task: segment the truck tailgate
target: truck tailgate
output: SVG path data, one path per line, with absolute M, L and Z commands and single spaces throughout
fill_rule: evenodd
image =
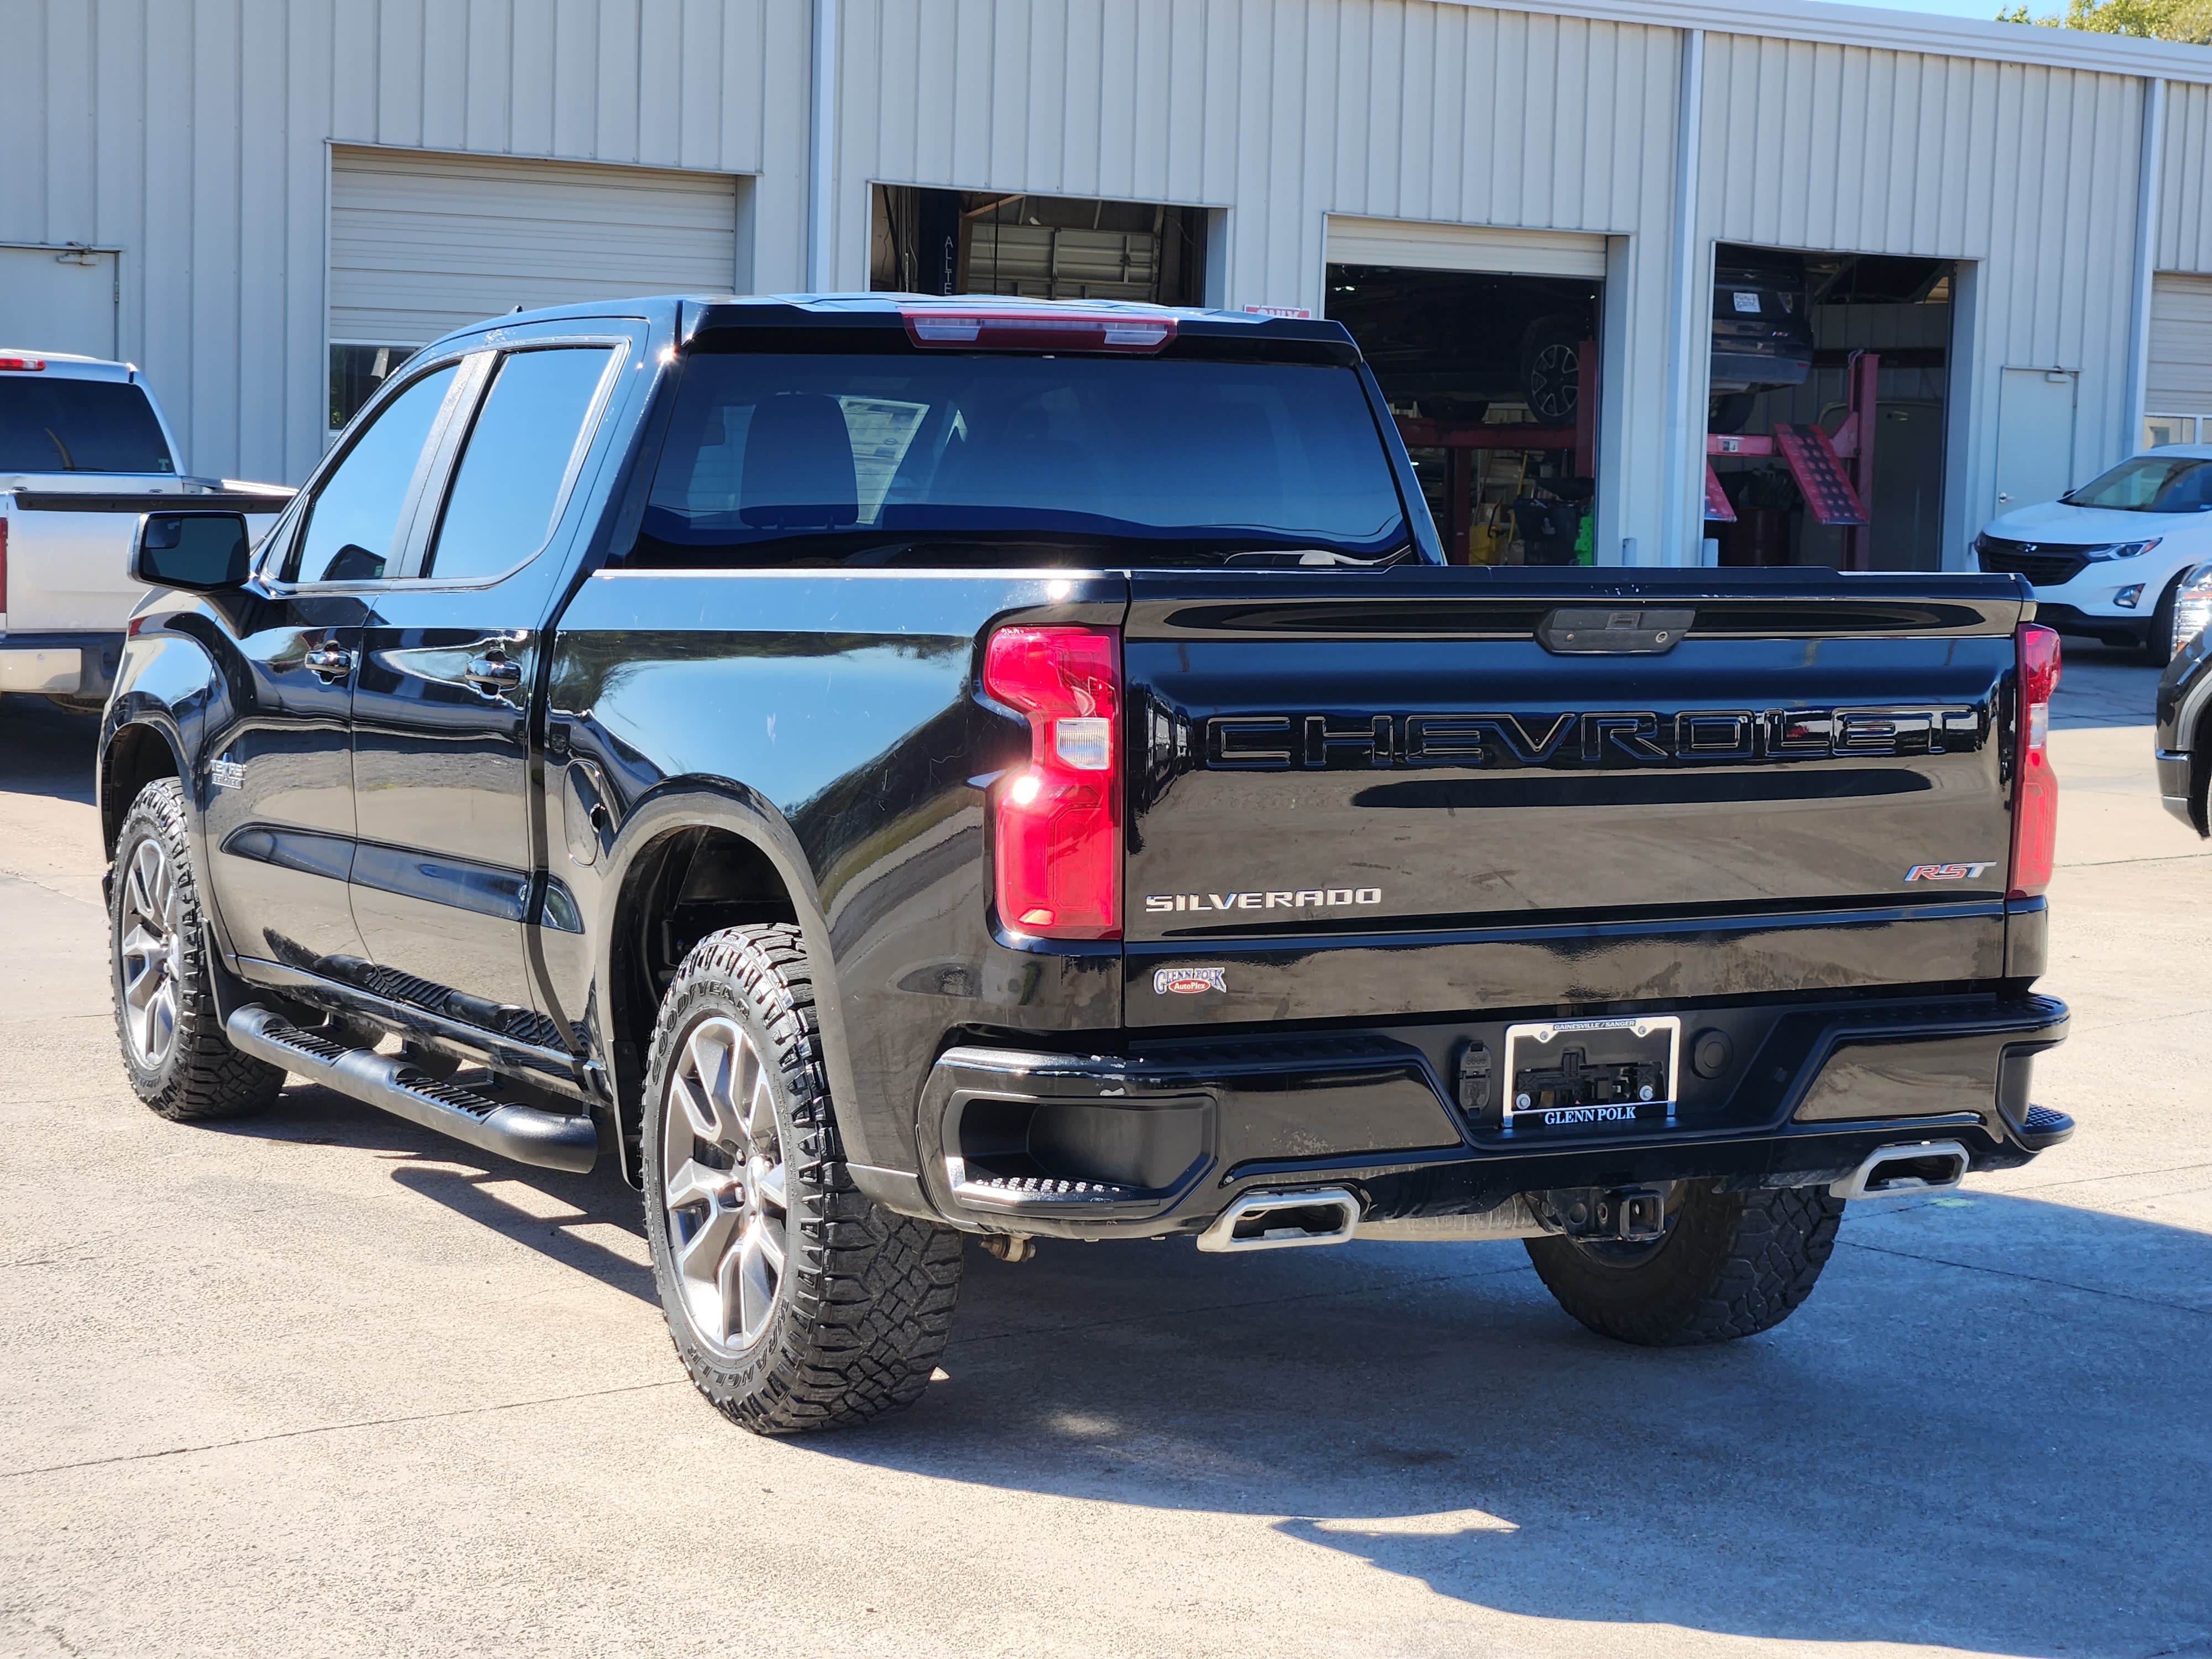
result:
M 245 511 L 251 533 L 258 537 L 274 523 L 289 495 L 185 494 L 173 486 L 166 489 L 131 489 L 125 479 L 100 490 L 21 487 L 0 498 L 9 522 L 8 584 L 0 611 L 9 632 L 120 632 L 145 589 L 128 579 L 127 564 L 140 514 L 162 510 Z
M 2009 578 L 1772 571 L 1614 574 L 1418 568 L 1372 573 L 1138 573 L 1124 636 L 1133 734 L 1127 872 L 1127 1018 L 1134 1025 L 1627 1000 L 1984 977 L 2001 969 L 2010 821 L 2004 727 L 2024 599 Z M 1221 995 L 1166 994 L 1181 981 L 1159 969 L 1225 964 Z

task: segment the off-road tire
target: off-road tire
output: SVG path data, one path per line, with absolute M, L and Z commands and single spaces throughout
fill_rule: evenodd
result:
M 963 1265 L 959 1233 L 877 1207 L 857 1190 L 848 1174 L 821 1054 L 814 997 L 802 937 L 790 924 L 733 927 L 702 939 L 685 958 L 662 1000 L 649 1056 L 642 1124 L 645 1207 L 655 1279 L 676 1347 L 699 1391 L 731 1420 L 757 1433 L 778 1434 L 857 1425 L 921 1397 L 948 1339 Z M 715 1015 L 735 1022 L 756 1045 L 773 1091 L 787 1202 L 787 1253 L 772 1313 L 755 1340 L 726 1357 L 712 1351 L 690 1322 L 672 1254 L 663 1143 L 670 1070 L 692 1030 Z
M 182 785 L 172 777 L 150 782 L 137 796 L 125 817 L 117 844 L 110 897 L 111 972 L 118 1047 L 131 1087 L 140 1100 L 162 1117 L 180 1122 L 243 1116 L 263 1109 L 276 1099 L 286 1079 L 283 1071 L 234 1048 L 227 1038 L 213 990 L 204 920 L 187 832 Z M 175 1042 L 158 1065 L 143 1063 L 127 1032 L 121 945 L 128 876 L 141 846 L 150 840 L 159 843 L 178 891 L 170 959 L 176 1003 Z
M 1679 1346 L 1737 1339 L 1771 1328 L 1790 1315 L 1808 1296 L 1832 1254 L 1844 1204 L 1820 1186 L 1744 1193 L 1721 1192 L 1703 1182 L 1689 1186 L 1660 1241 L 1650 1247 L 1591 1245 L 1554 1235 L 1524 1242 L 1539 1275 L 1563 1309 L 1595 1334 L 1644 1346 Z

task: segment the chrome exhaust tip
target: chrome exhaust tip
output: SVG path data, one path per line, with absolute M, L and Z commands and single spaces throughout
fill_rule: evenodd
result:
M 1915 1190 L 1938 1190 L 1959 1187 L 1971 1160 L 1964 1146 L 1954 1140 L 1891 1146 L 1877 1149 L 1846 1179 L 1832 1184 L 1830 1193 L 1838 1199 L 1849 1200 Z
M 1249 1193 L 1237 1199 L 1197 1239 L 1197 1249 L 1212 1253 L 1337 1244 L 1351 1241 L 1360 1218 L 1361 1203 L 1350 1191 L 1340 1188 L 1297 1191 L 1262 1191 Z

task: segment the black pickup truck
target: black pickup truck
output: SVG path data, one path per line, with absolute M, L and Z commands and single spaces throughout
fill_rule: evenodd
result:
M 2056 802 L 2044 738 L 2058 657 L 2016 576 L 1448 568 L 1376 383 L 1338 325 L 1152 308 L 867 295 L 769 300 L 664 299 L 520 315 L 441 340 L 391 380 L 258 546 L 234 514 L 149 514 L 132 557 L 147 583 L 100 740 L 121 1052 L 140 1097 L 180 1120 L 262 1108 L 293 1073 L 521 1162 L 580 1172 L 606 1157 L 641 1191 L 655 1273 L 678 1349 L 702 1390 L 737 1422 L 768 1432 L 852 1422 L 918 1396 L 947 1337 L 964 1241 L 1012 1262 L 1047 1239 L 1192 1237 L 1201 1250 L 1518 1237 L 1566 1311 L 1601 1334 L 1649 1345 L 1743 1336 L 1790 1315 L 1827 1260 L 1845 1200 L 2020 1164 L 2073 1127 L 2029 1100 L 2032 1057 L 2064 1037 L 2064 1007 L 2039 994 Z

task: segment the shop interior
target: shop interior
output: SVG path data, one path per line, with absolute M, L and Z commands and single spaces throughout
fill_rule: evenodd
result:
M 1943 467 L 1954 270 L 1950 260 L 1775 250 L 1724 244 L 1717 249 L 1706 531 L 1718 563 L 1733 566 L 1794 565 L 1889 570 L 1940 569 Z
M 874 290 L 931 295 L 990 294 L 1059 300 L 1116 300 L 1193 307 L 1203 303 L 1206 210 L 1152 204 L 878 185 L 874 189 L 870 287 Z
M 1560 565 L 1592 563 L 1597 468 L 1598 339 L 1601 284 L 1577 278 L 1332 264 L 1326 277 L 1328 314 L 1348 327 L 1376 374 L 1405 440 L 1449 558 L 1455 563 Z

